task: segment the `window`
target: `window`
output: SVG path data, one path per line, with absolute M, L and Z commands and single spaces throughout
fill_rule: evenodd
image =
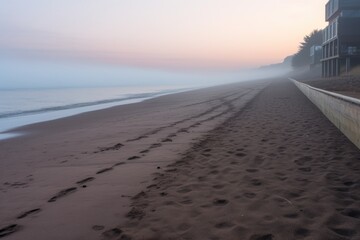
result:
M 348 54 L 351 55 L 356 55 L 357 53 L 357 47 L 355 46 L 349 46 L 348 49 Z

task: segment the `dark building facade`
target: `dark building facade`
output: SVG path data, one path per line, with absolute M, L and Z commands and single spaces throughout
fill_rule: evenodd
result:
M 330 0 L 326 5 L 326 21 L 330 24 L 323 30 L 322 61 L 322 73 L 323 77 L 329 77 L 338 76 L 342 74 L 350 72 L 354 68 L 360 66 L 360 0 Z
M 310 48 L 310 68 L 313 68 L 321 64 L 322 54 L 322 46 L 315 45 Z

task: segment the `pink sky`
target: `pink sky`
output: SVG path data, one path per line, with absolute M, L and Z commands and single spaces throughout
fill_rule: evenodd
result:
M 319 29 L 325 27 L 324 6 L 327 0 L 196 0 L 66 0 L 59 1 L 39 0 L 13 0 L 1 3 L 0 10 L 0 50 L 14 51 L 20 55 L 25 52 L 43 57 L 73 58 L 95 60 L 119 64 L 142 65 L 161 67 L 186 67 L 245 68 L 280 62 L 283 58 L 296 52 L 299 44 L 303 37 L 314 29 Z

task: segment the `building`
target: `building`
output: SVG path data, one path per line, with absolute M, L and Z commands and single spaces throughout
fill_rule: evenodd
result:
M 329 77 L 338 76 L 345 73 L 348 73 L 356 67 L 360 67 L 360 0 L 330 0 L 326 5 L 326 21 L 328 22 L 328 26 L 323 30 L 323 43 L 322 47 L 323 51 L 322 56 L 322 73 L 323 77 Z
M 310 67 L 311 69 L 316 67 L 321 64 L 322 54 L 322 46 L 315 45 L 310 48 Z

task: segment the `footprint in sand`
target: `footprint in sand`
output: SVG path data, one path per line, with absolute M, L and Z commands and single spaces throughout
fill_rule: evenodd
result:
M 312 168 L 310 167 L 303 167 L 298 169 L 301 171 L 308 172 L 310 172 L 312 171 Z
M 247 154 L 241 152 L 239 153 L 234 154 L 239 157 L 245 157 L 246 155 Z
M 54 196 L 52 198 L 47 201 L 49 202 L 53 202 L 58 201 L 56 200 L 60 198 L 68 195 L 75 192 L 78 189 L 75 187 L 70 187 L 72 188 L 65 189 L 59 192 Z
M 86 178 L 77 182 L 76 183 L 81 185 L 88 182 L 92 181 L 96 178 L 92 177 L 87 177 L 89 178 Z
M 347 187 L 333 187 L 332 189 L 338 192 L 344 192 L 342 193 L 349 192 L 350 189 Z
M 211 157 L 213 155 L 206 153 L 201 154 L 206 157 Z
M 351 237 L 355 235 L 356 233 L 356 231 L 352 229 L 342 228 L 331 228 L 332 231 L 341 236 L 347 237 Z
M 21 219 L 33 214 L 40 212 L 42 210 L 39 208 L 35 208 L 37 209 L 33 209 L 25 212 L 21 214 L 17 217 L 17 219 Z
M 113 229 L 108 230 L 102 233 L 103 236 L 109 239 L 120 236 L 123 231 L 121 229 L 117 228 L 113 228 Z
M 190 132 L 186 129 L 181 129 L 177 132 L 180 133 L 188 133 Z
M 230 202 L 228 200 L 224 199 L 215 199 L 213 202 L 214 205 L 219 206 L 223 206 L 228 204 Z
M 250 238 L 250 240 L 275 240 L 274 236 L 271 234 L 261 235 L 255 234 L 257 235 L 252 235 Z
M 358 209 L 349 208 L 344 210 L 343 210 L 341 214 L 349 217 L 360 219 L 360 210 Z
M 157 148 L 162 146 L 162 144 L 158 143 L 154 144 L 153 144 L 149 147 L 152 148 Z
M 250 199 L 254 198 L 255 196 L 256 198 L 256 194 L 251 192 L 247 192 L 243 194 L 245 195 L 244 196 Z
M 285 146 L 280 146 L 279 148 L 278 146 L 278 151 L 283 152 L 287 149 Z
M 295 219 L 299 217 L 300 216 L 296 213 L 291 213 L 283 215 L 285 218 Z
M 214 170 L 208 173 L 211 174 L 215 174 L 213 175 L 219 174 L 219 171 L 218 170 Z
M 215 228 L 221 229 L 230 228 L 236 225 L 231 222 L 219 222 L 221 223 L 217 223 L 215 226 Z
M 252 179 L 251 182 L 252 185 L 257 186 L 258 186 L 262 185 L 262 182 L 258 179 Z
M 119 162 L 115 164 L 114 163 L 113 167 L 120 166 L 120 165 L 124 165 L 126 163 L 124 162 Z
M 100 174 L 113 170 L 112 166 L 111 168 L 106 168 L 102 169 L 97 172 L 96 173 L 96 174 Z
M 130 157 L 126 160 L 133 160 L 141 158 L 138 156 L 133 156 L 131 157 Z
M 126 217 L 130 219 L 136 219 L 141 220 L 145 215 L 144 211 L 143 211 L 140 209 L 134 207 L 130 210 L 131 211 L 127 213 Z
M 310 231 L 308 229 L 304 228 L 299 228 L 295 230 L 294 234 L 296 237 L 300 237 L 304 238 L 310 235 Z
M 355 184 L 353 181 L 347 181 L 343 183 L 345 186 L 351 186 Z
M 100 231 L 104 229 L 105 227 L 101 225 L 95 225 L 91 228 L 96 231 Z
M 114 150 L 118 150 L 124 146 L 123 144 L 119 143 L 117 144 L 116 144 L 110 147 L 103 147 L 99 148 L 99 150 L 98 151 L 94 151 L 94 153 L 104 152 L 107 151 Z
M 7 236 L 19 230 L 20 230 L 20 226 L 16 224 L 13 224 L 9 225 L 1 229 L 0 230 L 0 238 Z

